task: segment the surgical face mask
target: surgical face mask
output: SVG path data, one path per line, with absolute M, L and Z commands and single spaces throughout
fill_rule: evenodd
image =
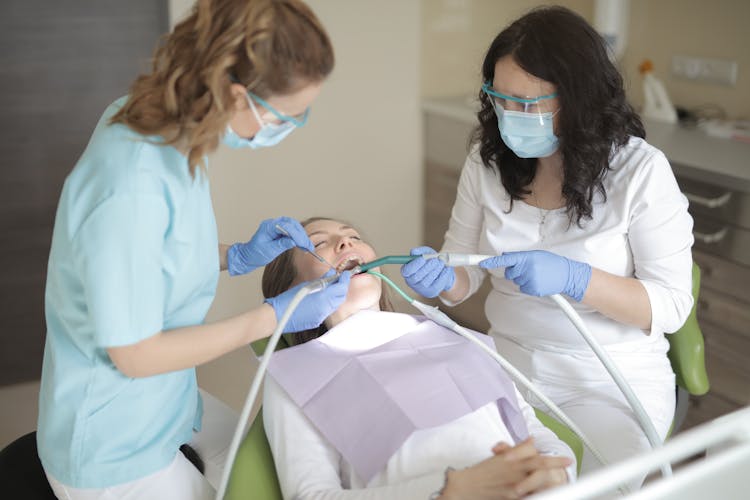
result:
M 294 130 L 295 126 L 291 123 L 273 124 L 267 123 L 250 139 L 239 136 L 228 124 L 227 129 L 223 137 L 223 142 L 229 147 L 235 149 L 239 149 L 248 147 L 252 149 L 274 146 L 280 142 Z
M 293 121 L 282 121 L 282 123 L 267 123 L 262 120 L 252 99 L 248 93 L 247 98 L 249 106 L 261 127 L 252 138 L 246 138 L 242 137 L 233 130 L 230 125 L 227 125 L 227 129 L 223 137 L 223 142 L 229 147 L 235 149 L 239 149 L 248 147 L 254 149 L 273 146 L 279 143 L 293 131 L 298 125 Z
M 550 99 L 557 97 L 557 93 L 553 93 L 536 97 L 517 97 L 501 93 L 493 89 L 491 84 L 488 80 L 482 86 L 482 90 L 490 98 L 498 119 L 498 125 L 503 142 L 518 156 L 524 158 L 539 158 L 551 155 L 558 149 L 559 142 L 553 131 L 554 115 L 558 112 L 548 112 L 550 105 Z
M 519 158 L 540 158 L 549 156 L 556 152 L 559 146 L 559 141 L 553 130 L 554 113 L 528 113 L 504 110 L 500 105 L 494 105 L 495 110 L 498 120 L 498 126 L 502 140 Z

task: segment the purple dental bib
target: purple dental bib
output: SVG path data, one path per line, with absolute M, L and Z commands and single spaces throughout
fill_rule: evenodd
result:
M 425 318 L 379 311 L 361 311 L 341 323 L 319 338 L 275 353 L 269 365 L 269 373 L 289 395 L 319 431 L 351 465 L 360 478 L 367 482 L 384 468 L 390 458 L 414 431 L 444 425 L 495 401 L 505 424 L 516 442 L 525 439 L 528 433 L 511 379 L 499 365 L 476 345 Z M 494 341 L 488 336 L 472 332 L 478 338 L 494 349 Z

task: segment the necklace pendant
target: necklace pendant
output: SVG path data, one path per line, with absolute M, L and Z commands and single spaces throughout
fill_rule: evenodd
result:
M 543 242 L 545 238 L 545 234 L 544 227 L 547 215 L 549 215 L 541 210 L 540 211 L 539 230 L 539 234 L 540 242 Z

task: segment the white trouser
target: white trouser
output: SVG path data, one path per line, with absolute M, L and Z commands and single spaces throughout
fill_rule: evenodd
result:
M 221 401 L 204 391 L 200 390 L 203 400 L 203 416 L 201 432 L 193 433 L 193 438 L 190 444 L 198 453 L 205 463 L 205 477 L 178 451 L 173 461 L 166 467 L 147 476 L 125 483 L 105 488 L 73 488 L 62 483 L 47 473 L 47 478 L 56 496 L 62 500 L 210 500 L 214 498 L 226 459 L 231 440 L 238 420 L 238 414 Z
M 610 465 L 651 449 L 649 442 L 627 400 L 593 352 L 556 350 L 529 350 L 513 342 L 495 337 L 498 352 L 523 373 L 581 429 Z M 675 379 L 668 359 L 663 352 L 648 352 L 648 346 L 635 346 L 630 353 L 625 349 L 609 354 L 628 382 L 652 421 L 659 437 L 664 441 L 672 423 L 675 404 Z M 580 470 L 581 476 L 602 466 L 585 446 Z M 531 404 L 544 409 L 544 405 L 520 385 L 521 392 Z M 645 479 L 645 474 L 627 484 L 632 491 L 638 490 Z

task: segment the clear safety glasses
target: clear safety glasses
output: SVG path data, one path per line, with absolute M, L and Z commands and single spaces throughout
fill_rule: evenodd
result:
M 292 123 L 295 127 L 302 127 L 307 121 L 310 110 L 309 106 L 305 111 L 297 115 L 290 116 L 284 114 L 277 110 L 267 102 L 252 92 L 248 91 L 250 97 L 264 108 L 273 114 L 275 118 L 282 122 Z
M 549 100 L 557 97 L 557 93 L 533 97 L 520 98 L 503 94 L 492 89 L 490 82 L 485 82 L 482 86 L 482 91 L 490 97 L 496 108 L 499 107 L 504 111 L 512 111 L 538 114 L 549 113 L 557 111 L 551 107 L 553 104 Z

